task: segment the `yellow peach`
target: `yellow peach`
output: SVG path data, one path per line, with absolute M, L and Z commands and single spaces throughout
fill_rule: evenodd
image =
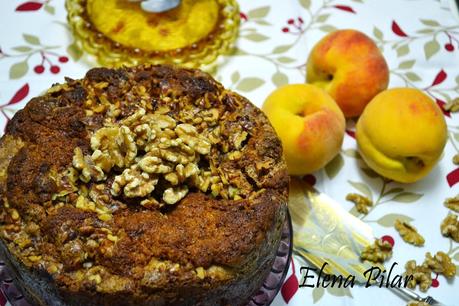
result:
M 313 85 L 305 84 L 295 84 L 281 87 L 274 91 L 266 100 L 262 108 L 281 139 L 289 173 L 293 175 L 301 175 L 313 172 L 321 168 L 334 158 L 340 150 L 344 136 L 345 126 L 345 118 L 339 107 L 325 91 Z
M 415 182 L 428 174 L 440 158 L 447 140 L 447 133 L 446 124 L 442 112 L 432 99 L 419 90 L 408 88 L 394 88 L 380 93 L 368 104 L 357 123 L 356 130 L 356 135 L 359 151 L 368 166 L 381 175 L 396 181 L 406 183 Z
M 340 107 L 346 117 L 352 117 L 360 115 L 367 104 L 375 95 L 387 88 L 389 80 L 389 72 L 387 64 L 382 54 L 374 42 L 367 35 L 355 30 L 338 30 L 327 35 L 315 45 L 311 52 L 307 62 L 307 82 L 318 86 L 326 90 L 333 98 Z

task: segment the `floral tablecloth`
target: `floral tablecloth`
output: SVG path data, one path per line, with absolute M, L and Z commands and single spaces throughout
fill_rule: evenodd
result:
M 448 0 L 265 0 L 240 0 L 242 22 L 235 54 L 220 58 L 218 68 L 211 72 L 225 85 L 243 94 L 259 106 L 273 89 L 287 83 L 302 83 L 305 78 L 305 63 L 312 46 L 327 33 L 336 29 L 353 28 L 364 32 L 375 40 L 387 59 L 390 69 L 390 87 L 403 86 L 420 88 L 441 106 L 459 96 L 459 20 Z M 392 236 L 395 242 L 394 254 L 389 265 L 394 261 L 400 264 L 393 272 L 401 275 L 405 261 L 412 259 L 422 262 L 425 252 L 445 251 L 459 266 L 459 245 L 441 236 L 439 226 L 448 211 L 442 204 L 445 198 L 459 194 L 459 168 L 452 163 L 452 157 L 459 152 L 459 115 L 444 112 L 449 132 L 449 139 L 441 162 L 427 178 L 416 184 L 402 185 L 387 182 L 367 169 L 357 153 L 353 130 L 354 122 L 348 122 L 347 132 L 341 154 L 321 171 L 310 176 L 316 187 L 341 202 L 344 207 L 373 227 L 376 236 Z M 95 61 L 77 48 L 69 31 L 63 0 L 2 0 L 0 7 L 0 130 L 4 127 L 8 119 L 32 97 L 41 93 L 53 83 L 63 81 L 65 76 L 81 78 L 87 69 L 95 65 Z M 403 301 L 385 289 L 376 287 L 344 289 L 332 288 L 297 288 L 302 279 L 300 268 L 306 264 L 295 257 L 281 291 L 272 305 L 404 305 Z M 434 282 L 428 293 L 451 305 L 459 305 L 459 279 L 448 281 L 440 275 Z M 417 248 L 403 242 L 392 226 L 396 218 L 411 221 L 426 239 L 425 247 Z M 348 192 L 358 192 L 372 198 L 375 203 L 368 215 L 359 215 L 344 198 Z M 0 296 L 0 306 L 7 302 Z

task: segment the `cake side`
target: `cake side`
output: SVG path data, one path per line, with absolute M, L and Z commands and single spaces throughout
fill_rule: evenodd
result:
M 0 144 L 0 163 L 7 170 L 0 173 L 2 243 L 11 255 L 11 263 L 48 280 L 50 296 L 55 295 L 72 305 L 85 300 L 91 305 L 100 305 L 111 299 L 113 305 L 134 303 L 148 305 L 198 304 L 221 304 L 238 296 L 246 300 L 255 289 L 245 285 L 246 292 L 231 293 L 230 289 L 249 280 L 255 285 L 269 268 L 278 245 L 286 210 L 288 181 L 280 143 L 265 116 L 245 98 L 226 90 L 209 76 L 199 71 L 162 66 L 115 69 L 98 68 L 90 70 L 83 80 L 67 80 L 66 84 L 53 86 L 44 96 L 32 99 L 9 123 Z

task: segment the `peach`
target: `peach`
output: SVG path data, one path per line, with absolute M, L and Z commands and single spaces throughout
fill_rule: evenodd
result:
M 281 87 L 274 91 L 266 100 L 262 108 L 281 139 L 288 168 L 289 174 L 294 175 L 303 175 L 320 169 L 336 156 L 340 150 L 344 136 L 345 126 L 345 118 L 339 107 L 325 91 L 313 85 L 305 84 L 294 84 Z
M 360 154 L 368 165 L 372 169 L 383 176 L 399 182 L 409 183 L 417 181 L 427 175 L 439 160 L 447 140 L 447 127 L 442 112 L 435 102 L 420 90 L 408 88 L 394 88 L 380 93 L 368 104 L 357 123 L 356 130 L 356 137 Z
M 307 61 L 307 82 L 318 86 L 326 90 L 333 98 L 340 107 L 346 117 L 352 117 L 360 115 L 365 107 L 374 96 L 387 88 L 389 80 L 389 70 L 386 61 L 375 43 L 367 35 L 355 30 L 338 30 L 327 35 L 314 46 Z

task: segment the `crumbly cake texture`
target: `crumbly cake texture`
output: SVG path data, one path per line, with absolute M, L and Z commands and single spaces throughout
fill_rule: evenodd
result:
M 0 157 L 1 233 L 0 254 L 19 277 L 18 281 L 28 298 L 37 304 L 58 305 L 243 305 L 261 284 L 271 267 L 280 239 L 282 225 L 285 219 L 288 193 L 288 178 L 280 141 L 265 116 L 245 98 L 225 89 L 208 75 L 200 71 L 163 66 L 141 66 L 121 69 L 97 68 L 90 70 L 82 80 L 66 79 L 66 83 L 54 85 L 45 95 L 33 99 L 11 119 L 0 142 Z

